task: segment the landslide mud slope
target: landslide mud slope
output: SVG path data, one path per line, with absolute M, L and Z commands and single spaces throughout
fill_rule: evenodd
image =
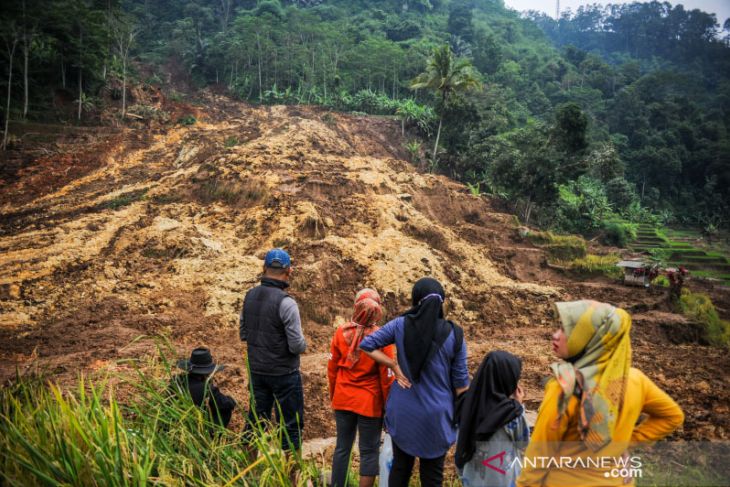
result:
M 472 368 L 494 347 L 507 349 L 524 357 L 528 405 L 535 408 L 542 395 L 540 380 L 548 369 L 551 301 L 589 296 L 629 307 L 637 303 L 632 292 L 601 283 L 571 283 L 540 269 L 541 252 L 512 242 L 513 218 L 493 210 L 486 199 L 473 197 L 461 186 L 443 177 L 420 173 L 404 159 L 399 124 L 385 119 L 339 115 L 302 107 L 252 107 L 209 97 L 195 125 L 149 133 L 131 130 L 114 144 L 99 145 L 98 162 L 87 172 L 61 184 L 20 179 L 2 187 L 0 237 L 0 379 L 41 367 L 62 380 L 72 380 L 81 371 L 125 367 L 118 359 L 138 359 L 155 350 L 150 341 L 136 340 L 139 336 L 168 335 L 181 353 L 199 345 L 210 346 L 219 360 L 230 365 L 220 380 L 241 402 L 246 400 L 243 348 L 237 337 L 237 320 L 244 292 L 256 283 L 266 249 L 284 246 L 292 255 L 295 269 L 291 290 L 299 303 L 310 348 L 302 359 L 307 405 L 307 439 L 332 435 L 335 429 L 327 402 L 326 359 L 333 325 L 346 319 L 356 290 L 373 285 L 384 295 L 389 318 L 407 307 L 411 283 L 423 275 L 433 275 L 444 283 L 449 297 L 449 316 L 465 327 Z M 689 396 L 685 406 L 703 412 L 728 403 L 727 374 L 700 370 L 701 391 L 687 390 L 687 373 L 671 357 L 687 360 L 696 352 L 716 358 L 727 372 L 728 359 L 718 350 L 691 344 L 677 345 L 669 356 L 657 317 L 647 316 L 647 331 L 635 333 L 639 364 L 645 359 L 668 388 Z M 692 423 L 697 428 L 714 428 L 713 437 L 724 437 L 728 425 L 707 413 Z

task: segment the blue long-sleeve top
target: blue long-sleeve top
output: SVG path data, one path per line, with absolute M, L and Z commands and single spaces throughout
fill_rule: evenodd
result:
M 422 370 L 419 382 L 412 382 L 412 387 L 406 390 L 396 383 L 392 386 L 386 403 L 385 418 L 386 427 L 393 440 L 401 450 L 412 456 L 429 459 L 437 458 L 445 454 L 456 439 L 456 429 L 453 424 L 454 408 L 454 390 L 468 385 L 467 353 L 465 341 L 456 354 L 454 350 L 456 340 L 453 330 L 441 347 L 431 360 Z M 405 375 L 410 379 L 411 375 L 405 357 L 404 337 L 405 319 L 401 316 L 389 322 L 379 330 L 363 339 L 360 345 L 361 349 L 369 352 L 395 343 L 398 355 L 398 364 Z

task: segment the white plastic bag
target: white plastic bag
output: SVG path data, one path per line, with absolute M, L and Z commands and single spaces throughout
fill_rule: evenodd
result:
M 390 435 L 386 433 L 384 439 L 379 458 L 379 480 L 378 485 L 381 487 L 387 487 L 389 475 L 393 464 L 393 455 L 392 440 Z

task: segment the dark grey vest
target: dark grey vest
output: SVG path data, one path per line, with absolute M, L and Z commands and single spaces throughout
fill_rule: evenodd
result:
M 247 333 L 246 337 L 249 363 L 251 372 L 259 374 L 276 376 L 289 374 L 299 370 L 300 362 L 299 355 L 289 352 L 284 325 L 278 313 L 282 300 L 289 295 L 282 289 L 264 282 L 260 285 L 248 291 L 245 297 L 243 313 Z

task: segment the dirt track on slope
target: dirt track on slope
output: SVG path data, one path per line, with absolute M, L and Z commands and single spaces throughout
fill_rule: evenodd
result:
M 388 318 L 406 307 L 411 284 L 422 275 L 434 275 L 447 287 L 449 316 L 465 328 L 472 372 L 487 351 L 500 347 L 524 357 L 527 406 L 535 410 L 542 396 L 541 381 L 549 369 L 550 302 L 561 299 L 591 298 L 615 303 L 634 312 L 634 362 L 679 401 L 688 417 L 680 438 L 727 439 L 730 432 L 730 359 L 725 351 L 699 344 L 690 324 L 665 309 L 661 293 L 622 287 L 606 280 L 576 281 L 546 267 L 542 251 L 517 238 L 512 216 L 496 211 L 486 198 L 472 197 L 463 186 L 440 176 L 419 173 L 406 159 L 398 123 L 389 119 L 332 114 L 310 107 L 252 107 L 209 95 L 205 109 L 197 108 L 198 123 L 192 126 L 129 130 L 79 147 L 76 156 L 60 155 L 34 159 L 0 183 L 0 380 L 41 367 L 62 382 L 73 382 L 80 371 L 124 369 L 123 359 L 138 359 L 155 352 L 153 343 L 137 337 L 166 334 L 181 353 L 201 344 L 212 348 L 218 360 L 230 365 L 220 382 L 245 404 L 246 392 L 241 345 L 237 336 L 237 317 L 245 290 L 256 283 L 264 252 L 275 245 L 289 249 L 296 267 L 291 289 L 299 303 L 310 350 L 302 359 L 306 404 L 305 439 L 333 436 L 335 424 L 327 403 L 326 358 L 333 326 L 347 317 L 355 291 L 364 286 L 374 286 L 384 295 Z M 727 291 L 708 289 L 726 306 Z

